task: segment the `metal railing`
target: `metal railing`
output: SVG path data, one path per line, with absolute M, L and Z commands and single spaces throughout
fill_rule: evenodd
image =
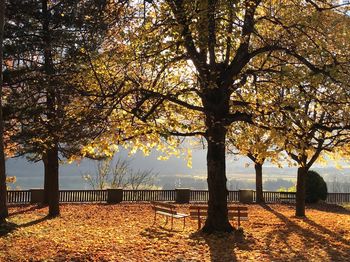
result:
M 266 203 L 275 203 L 280 202 L 281 198 L 281 193 L 284 194 L 282 195 L 288 194 L 289 197 L 295 197 L 295 193 L 278 192 L 272 191 L 264 191 L 263 194 L 264 199 Z
M 175 190 L 123 190 L 123 201 L 129 202 L 140 201 L 175 201 L 176 195 L 176 194 Z
M 60 190 L 59 195 L 59 201 L 63 203 L 86 202 L 106 202 L 107 200 L 107 191 L 105 190 Z
M 326 202 L 329 203 L 339 204 L 340 203 L 350 203 L 350 193 L 328 193 L 327 196 Z
M 209 192 L 206 190 L 191 190 L 190 193 L 190 202 L 207 202 L 209 198 Z
M 26 204 L 30 203 L 31 199 L 31 191 L 29 190 L 10 190 L 12 191 L 7 191 L 7 202 L 10 204 Z
M 122 201 L 129 202 L 156 201 L 167 201 L 172 202 L 177 200 L 177 190 L 122 190 Z M 59 195 L 59 201 L 63 203 L 108 202 L 109 195 L 108 194 L 108 190 L 60 190 Z M 7 193 L 7 202 L 10 204 L 24 204 L 33 203 L 34 195 L 32 196 L 35 192 L 31 190 L 9 190 Z M 295 197 L 295 193 L 290 192 L 286 193 L 271 191 L 264 191 L 263 196 L 266 203 L 280 203 L 283 199 L 288 200 L 293 200 Z M 328 193 L 326 202 L 337 204 L 350 203 L 350 193 Z M 189 190 L 189 202 L 207 202 L 209 198 L 209 192 L 206 190 Z M 229 191 L 227 200 L 230 202 L 240 202 L 240 191 Z M 256 196 L 255 191 L 252 191 L 252 201 L 255 202 Z

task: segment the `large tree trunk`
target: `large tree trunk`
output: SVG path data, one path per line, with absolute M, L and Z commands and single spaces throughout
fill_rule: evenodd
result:
M 264 203 L 263 191 L 263 187 L 262 170 L 262 164 L 260 163 L 255 163 L 256 182 L 256 203 Z
M 8 217 L 7 200 L 6 177 L 5 163 L 4 142 L 3 138 L 4 132 L 4 124 L 2 110 L 2 96 L 3 76 L 2 72 L 3 72 L 2 66 L 3 62 L 3 39 L 4 31 L 5 9 L 5 0 L 0 0 L 0 223 L 5 222 L 6 217 Z
M 44 196 L 43 205 L 46 206 L 49 204 L 49 185 L 50 175 L 47 156 L 45 153 L 42 160 L 44 165 Z
M 52 78 L 55 73 L 53 62 L 53 56 L 51 44 L 52 41 L 50 27 L 50 12 L 48 6 L 48 0 L 42 0 L 43 26 L 43 40 L 45 44 L 44 55 L 44 68 L 48 79 L 47 94 L 47 102 L 46 100 L 47 109 L 48 127 L 47 125 L 48 147 L 46 153 L 47 160 L 45 174 L 48 178 L 46 182 L 48 189 L 49 216 L 54 217 L 59 215 L 59 174 L 58 149 L 57 126 L 56 95 L 55 84 Z
M 230 232 L 234 229 L 229 222 L 228 218 L 227 201 L 228 192 L 226 186 L 227 179 L 226 178 L 225 155 L 225 144 L 226 130 L 223 125 L 218 124 L 215 126 L 208 129 L 207 136 L 208 149 L 207 154 L 207 164 L 209 197 L 208 206 L 208 215 L 204 226 L 202 230 L 204 232 L 211 233 L 215 231 Z
M 297 183 L 296 202 L 296 216 L 299 217 L 305 217 L 305 206 L 306 186 L 306 179 L 307 171 L 308 171 L 306 167 L 298 167 L 297 176 Z
M 59 173 L 58 152 L 58 148 L 57 144 L 47 150 L 47 170 L 49 177 L 47 185 L 48 185 L 48 193 L 49 215 L 50 217 L 54 217 L 59 216 L 60 212 L 59 207 Z

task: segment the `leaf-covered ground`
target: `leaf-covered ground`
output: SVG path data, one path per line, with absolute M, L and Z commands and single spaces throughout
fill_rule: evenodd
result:
M 233 234 L 207 235 L 196 232 L 197 226 L 196 221 L 188 220 L 185 230 L 182 231 L 182 220 L 175 220 L 175 231 L 170 231 L 168 227 L 163 228 L 164 222 L 160 217 L 156 226 L 152 226 L 153 220 L 153 213 L 150 204 L 144 204 L 94 205 L 90 204 L 68 205 L 61 205 L 61 217 L 53 219 L 46 219 L 47 209 L 34 206 L 14 207 L 10 209 L 11 216 L 6 227 L 0 227 L 0 261 L 183 261 L 350 261 L 350 210 L 335 206 L 312 206 L 307 208 L 307 219 L 299 219 L 294 217 L 294 207 L 285 205 L 269 205 L 265 206 L 249 205 L 249 221 L 242 223 L 245 234 L 243 241 L 238 241 Z M 188 213 L 188 205 L 183 205 L 178 208 L 183 212 Z

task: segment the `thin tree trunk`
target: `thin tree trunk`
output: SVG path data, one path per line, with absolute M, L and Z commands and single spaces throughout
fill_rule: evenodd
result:
M 256 182 L 256 203 L 264 203 L 263 191 L 263 187 L 262 170 L 262 164 L 260 163 L 255 163 Z
M 49 177 L 47 185 L 48 187 L 48 197 L 49 211 L 49 215 L 50 217 L 54 217 L 59 216 L 60 212 L 59 207 L 59 178 L 58 174 L 59 174 L 58 152 L 58 148 L 57 143 L 56 145 L 49 149 L 48 148 L 47 155 L 47 170 Z
M 2 66 L 3 64 L 3 41 L 4 31 L 5 9 L 5 0 L 0 0 L 0 223 L 5 222 L 6 217 L 8 217 L 7 199 L 6 178 L 5 158 L 4 147 L 4 138 L 3 140 L 4 132 L 4 123 L 2 109 L 2 100 L 3 72 Z
M 47 156 L 45 153 L 42 160 L 44 165 L 44 196 L 43 205 L 46 206 L 49 204 L 49 184 L 50 176 L 48 162 Z
M 225 155 L 225 143 L 226 131 L 225 127 L 218 125 L 208 129 L 208 136 L 207 140 L 208 144 L 207 158 L 208 186 L 209 191 L 208 214 L 205 224 L 202 230 L 204 232 L 211 233 L 215 231 L 230 232 L 234 229 L 229 222 L 228 218 L 227 201 L 228 192 L 226 185 L 227 180 L 226 178 Z
M 296 216 L 299 217 L 305 217 L 305 206 L 306 186 L 306 179 L 307 171 L 308 171 L 306 167 L 298 167 L 297 176 L 297 183 L 296 202 Z

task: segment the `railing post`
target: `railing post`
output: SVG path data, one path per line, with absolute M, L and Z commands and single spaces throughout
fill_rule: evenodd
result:
M 253 203 L 253 190 L 239 190 L 239 202 L 244 203 Z
M 30 189 L 30 204 L 42 204 L 44 201 L 44 189 Z
M 187 188 L 178 188 L 176 189 L 175 190 L 175 202 L 179 204 L 185 204 L 190 202 L 190 192 L 191 190 Z
M 118 188 L 116 189 L 107 189 L 107 203 L 110 204 L 114 204 L 122 202 L 123 198 L 123 190 L 122 188 Z

